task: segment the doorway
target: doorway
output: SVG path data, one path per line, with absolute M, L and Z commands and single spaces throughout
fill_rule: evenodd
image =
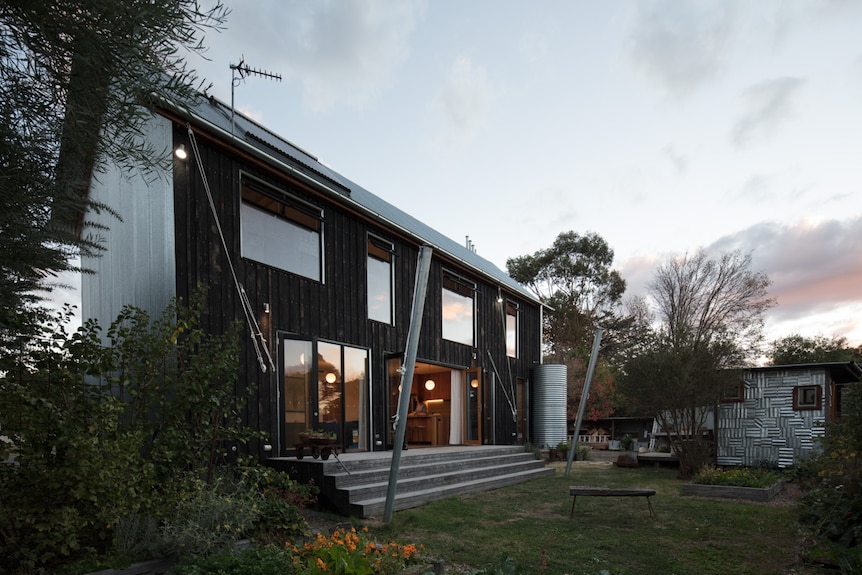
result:
M 287 451 L 293 450 L 299 442 L 299 433 L 312 429 L 328 432 L 335 436 L 335 442 L 344 450 L 368 450 L 369 387 L 368 375 L 368 350 L 329 342 L 284 338 L 281 345 L 281 356 L 283 380 L 283 430 L 282 450 Z
M 413 379 L 409 391 L 410 397 L 405 438 L 409 447 L 419 447 L 481 443 L 481 389 L 471 387 L 467 382 L 480 377 L 478 370 L 467 370 L 421 362 L 417 362 L 414 367 Z M 401 356 L 387 359 L 387 371 L 389 379 L 388 414 L 391 422 L 397 409 L 401 392 Z M 394 438 L 394 431 L 390 431 L 386 447 L 391 448 Z M 474 428 L 468 432 L 468 424 Z M 471 402 L 471 397 L 479 400 Z

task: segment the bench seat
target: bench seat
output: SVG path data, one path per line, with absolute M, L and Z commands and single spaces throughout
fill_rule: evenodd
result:
M 569 493 L 573 497 L 570 517 L 573 517 L 574 509 L 577 497 L 578 496 L 607 497 L 645 497 L 647 501 L 649 510 L 651 516 L 656 517 L 651 505 L 650 497 L 656 494 L 655 489 L 641 488 L 613 488 L 582 486 L 569 486 Z

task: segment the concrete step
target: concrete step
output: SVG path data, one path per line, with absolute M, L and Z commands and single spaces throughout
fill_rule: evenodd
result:
M 412 448 L 401 453 L 395 503 L 395 510 L 418 506 L 428 501 L 496 488 L 553 474 L 555 470 L 548 468 L 530 452 L 525 452 L 523 446 L 443 446 L 428 448 Z M 319 459 L 274 458 L 268 461 L 274 467 L 291 473 L 292 477 L 303 482 L 312 482 L 320 487 L 319 503 L 346 516 L 367 517 L 384 512 L 393 452 L 347 452 L 324 461 Z
M 496 465 L 513 464 L 524 462 L 543 464 L 531 454 L 522 452 L 497 454 L 484 457 L 473 457 L 433 461 L 404 459 L 399 467 L 399 479 L 404 479 L 424 476 L 430 474 L 439 474 L 477 467 L 492 467 Z M 366 469 L 350 469 L 350 474 L 343 470 L 333 473 L 327 473 L 328 477 L 334 478 L 336 487 L 346 489 L 352 486 L 384 481 L 388 482 L 390 471 L 390 465 Z

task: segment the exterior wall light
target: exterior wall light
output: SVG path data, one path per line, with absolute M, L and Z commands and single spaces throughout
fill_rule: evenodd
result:
M 186 149 L 184 144 L 181 144 L 175 149 L 174 153 L 177 158 L 181 160 L 186 160 L 188 157 L 188 152 Z

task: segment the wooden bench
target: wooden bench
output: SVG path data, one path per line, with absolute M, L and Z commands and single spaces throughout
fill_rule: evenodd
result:
M 656 491 L 652 489 L 617 489 L 598 487 L 576 486 L 569 486 L 569 494 L 573 497 L 570 518 L 573 517 L 574 509 L 577 496 L 610 497 L 645 497 L 647 501 L 649 510 L 651 517 L 656 518 L 656 516 L 651 505 L 650 497 L 656 494 Z

